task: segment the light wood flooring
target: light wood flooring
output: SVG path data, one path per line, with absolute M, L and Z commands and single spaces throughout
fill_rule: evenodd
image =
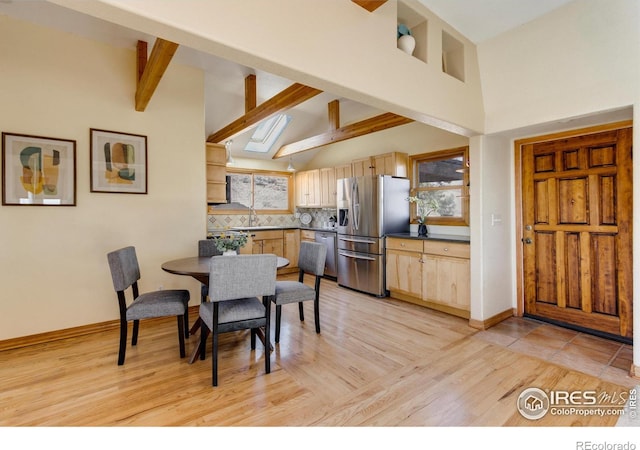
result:
M 219 387 L 212 387 L 210 349 L 205 360 L 190 364 L 178 355 L 175 319 L 142 322 L 137 348 L 128 347 L 125 366 L 117 366 L 118 330 L 0 352 L 0 426 L 488 426 L 612 426 L 618 417 L 546 416 L 536 422 L 523 418 L 516 409 L 516 399 L 525 388 L 626 392 L 637 381 L 570 369 L 572 359 L 544 357 L 515 344 L 542 327 L 519 318 L 505 322 L 492 331 L 480 332 L 469 327 L 465 320 L 392 299 L 379 299 L 338 287 L 333 281 L 322 280 L 321 335 L 314 333 L 312 303 L 305 304 L 306 322 L 299 323 L 296 305 L 284 306 L 281 341 L 271 354 L 272 373 L 264 374 L 264 352 L 260 342 L 252 353 L 247 332 L 228 333 L 221 338 Z M 198 342 L 197 335 L 186 341 L 189 353 Z M 533 336 L 542 342 L 555 337 Z

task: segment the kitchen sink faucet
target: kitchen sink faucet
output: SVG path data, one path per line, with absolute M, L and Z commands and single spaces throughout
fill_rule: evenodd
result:
M 254 208 L 250 206 L 249 209 L 249 221 L 248 226 L 250 227 L 254 226 L 254 219 L 255 221 L 255 226 L 259 225 L 258 224 L 258 220 L 257 213 Z

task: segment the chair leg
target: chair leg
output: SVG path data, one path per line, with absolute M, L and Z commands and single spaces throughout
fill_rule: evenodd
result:
M 212 385 L 217 387 L 218 383 L 218 379 L 217 375 L 218 367 L 218 308 L 218 302 L 215 302 L 213 309 L 213 329 L 211 330 L 212 334 Z
M 256 340 L 257 330 L 254 328 L 253 327 L 250 331 L 251 333 L 251 337 L 250 341 L 251 345 L 251 350 L 255 350 L 256 344 Z
M 138 335 L 139 327 L 139 320 L 134 320 L 133 325 L 132 342 L 132 346 L 138 345 L 137 344 Z
M 127 340 L 127 329 L 128 325 L 126 320 L 121 319 L 120 324 L 120 339 L 119 348 L 118 361 L 118 365 L 122 365 L 124 364 L 126 348 Z
M 199 355 L 199 359 L 201 360 L 205 360 L 206 350 L 206 342 L 209 332 L 209 328 L 205 325 L 204 321 L 201 321 L 201 326 Z
M 315 280 L 315 284 L 314 288 L 315 292 L 314 305 L 314 311 L 315 323 L 316 333 L 320 334 L 320 327 L 319 304 L 319 298 L 321 277 L 316 275 Z
M 270 373 L 270 356 L 271 352 L 270 335 L 270 315 L 271 297 L 263 298 L 263 303 L 265 306 L 266 323 L 265 328 L 265 340 L 264 344 L 265 362 L 265 373 L 268 374 Z
M 275 342 L 279 344 L 280 336 L 281 314 L 282 310 L 282 306 L 280 305 L 276 305 L 276 323 L 275 338 Z
M 314 301 L 314 313 L 315 323 L 316 333 L 319 334 L 320 332 L 320 326 L 319 305 L 319 299 L 317 295 Z
M 185 330 L 184 323 L 184 317 L 180 315 L 177 316 L 179 342 L 180 358 L 184 358 L 185 356 L 185 341 L 184 328 Z
M 299 309 L 299 313 L 300 321 L 304 321 L 304 315 L 303 302 L 298 302 Z
M 189 327 L 188 301 L 185 305 L 185 312 L 182 318 L 183 322 L 183 334 L 186 339 L 189 339 L 190 334 Z

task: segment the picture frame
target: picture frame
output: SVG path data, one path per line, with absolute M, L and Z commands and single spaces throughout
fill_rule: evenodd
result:
M 2 132 L 2 205 L 31 206 L 76 206 L 76 144 L 75 140 Z
M 90 128 L 90 192 L 137 194 L 147 194 L 147 137 L 142 135 Z

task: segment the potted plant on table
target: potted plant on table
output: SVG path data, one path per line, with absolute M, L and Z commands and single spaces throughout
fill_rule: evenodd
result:
M 218 251 L 222 252 L 223 255 L 233 255 L 237 254 L 239 249 L 245 246 L 248 240 L 248 235 L 242 232 L 238 232 L 228 233 L 223 232 L 219 235 L 214 237 L 215 245 Z
M 415 203 L 416 205 L 417 220 L 419 224 L 418 230 L 418 234 L 422 236 L 427 236 L 428 232 L 426 224 L 427 218 L 430 214 L 438 209 L 438 203 L 435 199 L 431 198 L 423 198 L 416 196 L 412 196 L 405 199 L 410 203 Z

